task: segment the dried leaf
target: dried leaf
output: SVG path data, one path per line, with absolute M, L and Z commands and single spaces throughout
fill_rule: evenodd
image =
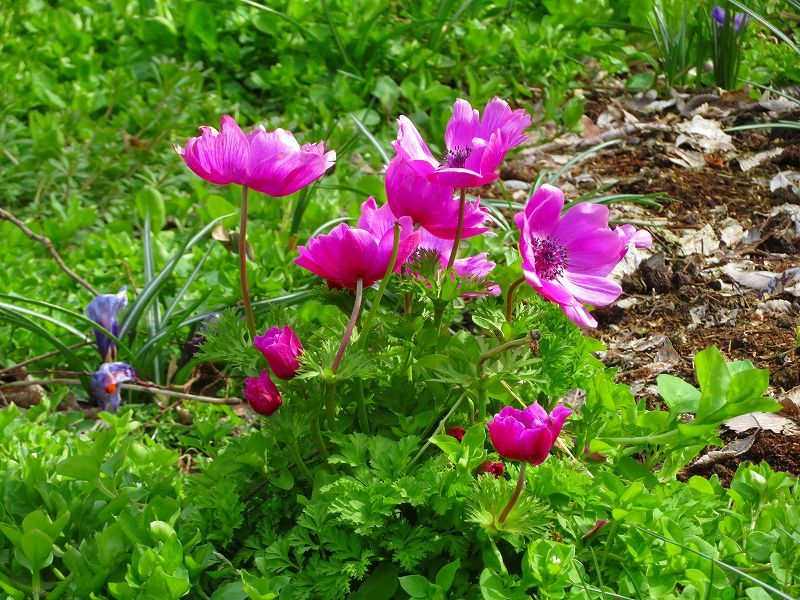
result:
M 735 432 L 740 433 L 755 429 L 771 431 L 777 433 L 782 433 L 786 435 L 800 435 L 800 428 L 789 418 L 781 414 L 777 413 L 754 412 L 736 417 L 728 420 L 723 424 L 729 429 Z
M 757 432 L 754 433 L 744 438 L 732 441 L 719 451 L 710 451 L 695 462 L 692 466 L 695 467 L 709 466 L 726 459 L 733 458 L 747 452 L 753 446 Z

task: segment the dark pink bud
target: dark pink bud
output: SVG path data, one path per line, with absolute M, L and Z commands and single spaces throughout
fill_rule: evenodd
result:
M 303 347 L 293 330 L 287 325 L 281 329 L 277 327 L 273 327 L 266 331 L 263 335 L 255 337 L 253 345 L 263 353 L 272 371 L 276 377 L 286 380 L 293 378 L 296 374 L 299 367 L 298 357 L 302 354 Z
M 500 455 L 504 458 L 526 462 L 533 465 L 539 465 L 546 459 L 562 428 L 565 420 L 574 411 L 563 405 L 557 405 L 549 415 L 537 402 L 522 411 L 508 406 L 504 407 L 487 425 L 492 442 Z
M 476 471 L 477 475 L 488 473 L 492 474 L 496 479 L 502 476 L 504 472 L 504 464 L 499 461 L 486 461 L 479 465 Z
M 591 452 L 588 444 L 586 444 L 583 453 L 586 458 L 594 461 L 603 462 L 607 460 L 607 456 L 599 452 Z
M 593 536 L 605 525 L 609 522 L 606 520 L 597 520 L 594 526 L 585 534 L 580 538 L 584 541 Z
M 245 378 L 245 388 L 241 391 L 253 410 L 266 416 L 272 415 L 282 404 L 282 399 L 279 391 L 271 379 L 267 371 L 263 370 L 257 378 Z
M 461 442 L 466 432 L 465 428 L 459 427 L 451 427 L 446 430 L 446 434 L 456 438 L 460 442 Z

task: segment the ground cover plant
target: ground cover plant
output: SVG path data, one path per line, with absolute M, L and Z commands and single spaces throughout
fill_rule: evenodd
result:
M 728 423 L 790 410 L 777 390 L 790 387 L 791 352 L 749 359 L 699 336 L 681 370 L 659 353 L 648 388 L 624 383 L 607 357 L 628 339 L 607 329 L 615 313 L 644 305 L 626 268 L 646 278 L 653 252 L 671 245 L 664 212 L 682 224 L 681 204 L 643 178 L 636 185 L 581 179 L 570 172 L 593 161 L 626 170 L 617 138 L 607 138 L 586 90 L 595 68 L 620 76 L 615 93 L 678 82 L 740 87 L 743 75 L 779 87 L 794 77 L 789 66 L 758 75 L 767 35 L 733 5 L 703 7 L 702 45 L 689 48 L 677 70 L 650 71 L 666 58 L 672 6 L 617 2 L 581 3 L 567 11 L 548 1 L 530 13 L 505 3 L 413 3 L 407 8 L 359 2 L 224 6 L 211 3 L 115 4 L 108 15 L 80 1 L 62 9 L 20 3 L 30 31 L 45 31 L 54 14 L 61 26 L 55 42 L 23 58 L 41 66 L 33 91 L 9 79 L 4 171 L 9 195 L 0 214 L 8 266 L 2 276 L 0 374 L 0 586 L 8 597 L 87 598 L 792 598 L 800 596 L 800 512 L 796 474 L 745 461 L 723 478 L 697 470 L 733 455 Z M 606 132 L 632 128 L 652 149 L 669 140 L 669 125 L 636 122 L 658 95 L 630 96 L 626 112 L 608 104 Z M 761 245 L 776 226 L 770 221 L 736 252 L 759 252 L 783 265 L 791 257 Z M 719 125 L 702 123 L 702 132 L 675 125 L 694 144 L 721 143 Z M 787 267 L 764 293 L 789 295 L 795 273 Z M 534 139 L 549 165 L 520 174 Z M 504 71 L 490 44 L 496 53 L 513 47 L 520 64 Z M 774 360 L 789 361 L 776 388 L 766 368 Z M 695 157 L 677 142 L 666 151 L 685 163 Z M 720 168 L 712 151 L 699 154 L 709 169 Z M 689 121 L 703 105 L 676 109 Z M 778 9 L 770 3 L 759 7 L 765 21 Z M 664 309 L 652 289 L 650 314 Z M 542 97 L 529 85 L 552 81 Z M 111 68 L 96 70 L 93 52 Z M 713 70 L 696 66 L 714 55 Z M 106 52 L 114 38 L 123 52 Z

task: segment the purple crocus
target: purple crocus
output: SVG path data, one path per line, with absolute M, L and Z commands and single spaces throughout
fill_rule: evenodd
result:
M 607 277 L 621 259 L 628 246 L 626 229 L 620 234 L 608 228 L 608 208 L 598 204 L 578 203 L 561 215 L 564 204 L 564 195 L 559 189 L 549 185 L 543 185 L 533 195 L 522 212 L 515 214 L 515 223 L 521 231 L 520 244 L 525 281 L 541 295 L 559 305 L 570 320 L 583 327 L 594 327 L 598 324 L 583 305 L 605 306 L 617 299 L 622 292 L 620 285 Z
M 117 294 L 102 294 L 95 297 L 85 309 L 85 313 L 88 318 L 115 336 L 119 334 L 118 313 L 127 305 L 127 289 L 124 285 Z M 117 352 L 116 343 L 103 332 L 98 329 L 94 329 L 96 343 L 103 361 L 110 362 L 116 360 Z
M 270 378 L 268 371 L 262 370 L 258 377 L 245 378 L 245 387 L 241 392 L 247 400 L 252 409 L 258 413 L 267 416 L 271 415 L 282 405 L 282 399 L 279 391 Z
M 296 264 L 325 279 L 330 286 L 355 290 L 359 278 L 365 286 L 370 286 L 383 277 L 389 265 L 394 244 L 394 222 L 400 222 L 400 241 L 393 271 L 398 272 L 409 255 L 417 248 L 420 234 L 414 231 L 411 219 L 407 217 L 396 219 L 386 204 L 379 209 L 373 197 L 362 204 L 362 213 L 356 228 L 342 223 L 328 233 L 309 239 L 307 246 L 298 247 L 299 257 L 295 260 Z
M 431 182 L 455 188 L 480 187 L 499 178 L 498 168 L 508 151 L 522 143 L 527 137 L 522 133 L 531 123 L 530 115 L 523 109 L 512 111 L 507 102 L 496 97 L 486 104 L 482 118 L 477 109 L 472 109 L 470 103 L 462 99 L 456 100 L 452 116 L 447 126 L 445 134 L 446 151 L 442 161 L 436 160 L 413 123 L 405 116 L 400 116 L 398 139 L 392 143 L 398 156 L 409 162 L 412 168 Z
M 231 116 L 223 115 L 220 121 L 220 130 L 207 126 L 200 127 L 201 135 L 188 140 L 184 148 L 176 147 L 176 151 L 193 172 L 205 180 L 218 185 L 239 184 L 274 197 L 287 196 L 317 180 L 335 163 L 336 155 L 334 151 L 325 152 L 323 142 L 300 146 L 291 132 L 281 129 L 266 131 L 261 125 L 246 135 Z
M 106 411 L 115 412 L 119 409 L 121 401 L 120 397 L 119 384 L 124 382 L 137 380 L 137 375 L 133 367 L 125 363 L 119 362 L 106 362 L 101 365 L 98 370 L 91 374 L 90 387 L 92 397 Z
M 721 6 L 717 6 L 712 10 L 711 15 L 718 27 L 722 27 L 725 25 L 726 17 L 726 10 Z M 734 28 L 734 33 L 738 34 L 741 28 L 749 23 L 750 16 L 744 13 L 735 13 L 733 20 Z
M 454 200 L 454 188 L 432 182 L 414 168 L 411 162 L 399 156 L 390 161 L 386 174 L 385 185 L 388 203 L 394 215 L 400 217 L 405 216 L 409 217 L 436 237 L 453 240 L 456 235 L 458 221 L 459 203 Z M 463 224 L 461 239 L 472 237 L 487 231 L 486 223 L 488 216 L 486 209 L 480 207 L 480 198 L 475 201 L 465 203 Z
M 565 420 L 574 411 L 563 405 L 557 405 L 549 415 L 537 402 L 522 410 L 508 406 L 504 407 L 487 425 L 492 442 L 499 454 L 505 458 L 524 462 L 533 465 L 541 464 L 547 458 L 561 431 Z
M 253 344 L 266 358 L 270 368 L 277 378 L 286 380 L 291 379 L 295 376 L 300 365 L 298 359 L 302 353 L 303 347 L 293 329 L 287 325 L 282 328 L 275 326 L 270 328 L 262 335 L 254 338 Z

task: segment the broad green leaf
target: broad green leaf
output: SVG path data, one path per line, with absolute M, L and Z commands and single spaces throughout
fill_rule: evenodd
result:
M 163 227 L 166 221 L 166 214 L 164 200 L 159 190 L 149 185 L 144 187 L 135 195 L 135 201 L 139 215 L 143 220 L 149 212 L 152 230 L 156 232 L 160 231 Z
M 20 548 L 29 562 L 32 570 L 37 571 L 50 564 L 53 558 L 53 541 L 43 531 L 36 529 L 25 532 L 20 541 Z
M 435 579 L 435 583 L 446 591 L 451 587 L 456 574 L 460 566 L 460 560 L 458 559 L 442 567 L 438 572 Z
M 724 359 L 715 345 L 695 354 L 694 360 L 697 378 L 702 391 L 702 395 L 697 411 L 697 416 L 702 419 L 712 414 L 725 403 L 731 377 Z
M 430 592 L 431 585 L 429 581 L 420 575 L 410 575 L 401 577 L 399 579 L 400 586 L 413 598 L 427 598 Z
M 100 463 L 96 458 L 86 455 L 73 455 L 59 462 L 56 468 L 56 472 L 61 475 L 84 481 L 92 481 L 98 478 L 100 471 Z
M 693 413 L 697 412 L 701 396 L 701 392 L 693 386 L 680 378 L 666 374 L 661 374 L 657 378 L 658 391 L 673 415 L 685 413 Z

